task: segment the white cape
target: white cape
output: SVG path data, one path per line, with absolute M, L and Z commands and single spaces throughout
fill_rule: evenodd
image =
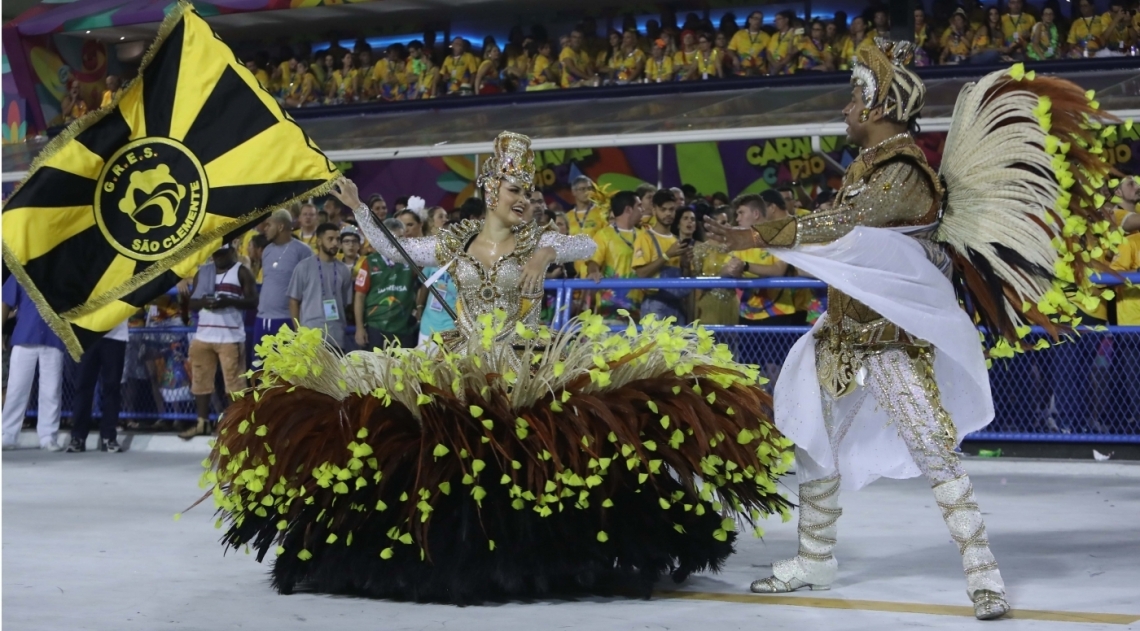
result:
M 890 229 L 858 227 L 846 236 L 829 244 L 770 250 L 778 257 L 859 301 L 913 335 L 935 346 L 935 374 L 943 404 L 957 428 L 958 439 L 991 423 L 994 412 L 987 370 L 978 331 L 958 304 L 952 284 L 928 259 L 922 246 L 910 237 Z M 797 444 L 797 471 L 801 482 L 841 473 L 843 490 L 856 490 L 880 477 L 903 479 L 921 474 L 885 411 L 866 388 L 861 386 L 832 405 L 835 424 L 853 414 L 835 449 L 824 420 L 822 394 L 816 374 L 814 328 L 793 345 L 775 387 L 775 423 L 782 432 Z

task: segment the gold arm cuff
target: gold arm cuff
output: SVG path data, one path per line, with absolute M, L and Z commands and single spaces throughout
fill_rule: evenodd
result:
M 761 246 L 774 247 L 794 247 L 797 243 L 798 232 L 796 219 L 792 216 L 782 219 L 763 222 L 752 227 L 761 241 Z

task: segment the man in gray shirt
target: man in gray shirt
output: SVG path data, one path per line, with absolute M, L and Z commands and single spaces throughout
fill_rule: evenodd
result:
M 304 260 L 295 268 L 287 291 L 290 313 L 302 326 L 325 330 L 325 340 L 341 349 L 345 348 L 346 305 L 352 305 L 353 280 L 351 270 L 335 258 L 339 252 L 339 230 L 335 224 L 325 223 L 318 226 L 315 235 L 318 242 L 318 255 Z
M 288 210 L 280 209 L 273 212 L 267 221 L 265 236 L 271 241 L 262 251 L 262 285 L 258 305 L 257 318 L 255 322 L 253 344 L 259 343 L 264 335 L 277 333 L 282 326 L 292 326 L 292 317 L 290 312 L 288 290 L 294 270 L 301 261 L 313 256 L 312 248 L 292 237 L 292 216 Z

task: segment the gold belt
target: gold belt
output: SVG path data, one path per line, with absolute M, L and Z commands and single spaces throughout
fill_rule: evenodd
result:
M 822 390 L 837 399 L 853 391 L 856 385 L 863 385 L 857 377 L 862 367 L 864 356 L 894 348 L 917 350 L 929 348 L 929 343 L 914 337 L 896 325 L 882 318 L 864 324 L 844 316 L 834 323 L 830 321 L 832 313 L 828 313 L 824 322 L 814 335 L 816 341 L 816 360 L 817 374 Z

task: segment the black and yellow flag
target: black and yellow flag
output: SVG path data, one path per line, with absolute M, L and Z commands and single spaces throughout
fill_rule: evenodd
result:
M 339 172 L 188 4 L 179 4 L 161 25 L 157 39 L 144 56 L 140 72 L 111 105 L 80 119 L 46 147 L 3 209 L 3 260 L 34 300 L 43 316 L 75 358 L 99 337 L 190 274 L 219 247 L 223 236 L 294 200 L 324 193 Z

